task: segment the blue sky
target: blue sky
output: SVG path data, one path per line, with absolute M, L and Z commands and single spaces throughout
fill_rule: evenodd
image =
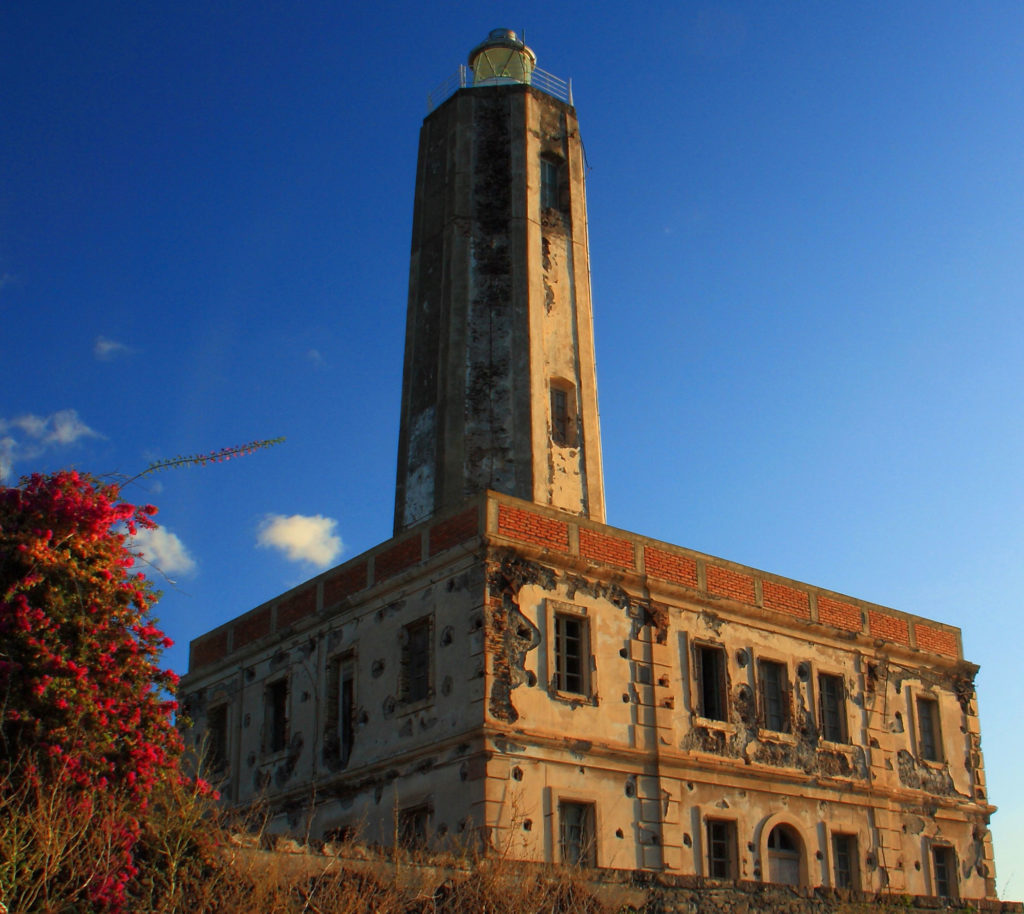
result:
M 587 157 L 592 274 L 608 515 L 611 524 L 962 627 L 967 656 L 982 666 L 978 682 L 1001 894 L 1024 898 L 1024 787 L 1015 773 L 1024 749 L 1018 712 L 1024 593 L 1024 320 L 1024 75 L 1024 5 L 1014 2 L 858 4 L 723 2 L 422 4 L 38 2 L 0 7 L 0 348 L 7 380 L 0 388 L 0 460 L 11 482 L 23 473 L 72 465 L 98 473 L 135 473 L 152 459 L 284 435 L 286 444 L 233 463 L 154 476 L 132 496 L 159 504 L 164 538 L 148 544 L 168 572 L 158 616 L 175 641 L 167 660 L 183 672 L 189 638 L 390 537 L 409 243 L 417 135 L 428 95 L 493 27 L 523 29 L 543 68 L 572 80 Z

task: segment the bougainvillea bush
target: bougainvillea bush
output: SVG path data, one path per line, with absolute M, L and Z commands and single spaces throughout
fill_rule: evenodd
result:
M 27 477 L 16 487 L 0 487 L 0 803 L 8 816 L 21 809 L 29 823 L 49 798 L 60 797 L 61 812 L 101 839 L 105 854 L 78 857 L 75 873 L 51 872 L 49 878 L 75 882 L 85 910 L 124 910 L 130 881 L 137 875 L 133 853 L 154 791 L 177 777 L 182 744 L 173 720 L 176 705 L 170 698 L 178 677 L 159 666 L 161 651 L 170 643 L 154 624 L 150 612 L 157 595 L 144 575 L 134 570 L 127 538 L 141 527 L 154 527 L 152 506 L 137 507 L 121 500 L 119 487 L 73 471 Z M 39 848 L 25 829 L 15 850 L 7 848 L 0 864 L 0 890 L 8 894 L 40 874 L 30 871 Z M 67 867 L 44 856 L 46 868 Z

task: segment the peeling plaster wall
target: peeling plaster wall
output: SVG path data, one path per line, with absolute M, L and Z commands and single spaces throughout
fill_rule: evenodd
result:
M 473 788 L 481 767 L 478 733 L 483 693 L 482 569 L 467 558 L 438 572 L 379 590 L 363 603 L 311 619 L 304 627 L 279 638 L 271 637 L 238 658 L 237 663 L 207 675 L 186 678 L 182 695 L 195 725 L 189 738 L 200 743 L 210 708 L 226 705 L 230 733 L 228 761 L 220 786 L 226 798 L 239 806 L 266 798 L 275 814 L 273 827 L 290 832 L 312 827 L 316 835 L 344 827 L 357 827 L 368 840 L 391 843 L 395 810 L 428 802 L 433 806 L 433 828 L 454 836 L 479 821 L 482 792 Z M 415 703 L 402 700 L 402 649 L 405 626 L 425 617 L 432 619 L 430 691 L 428 697 Z M 337 745 L 337 699 L 329 699 L 330 663 L 340 657 L 352 658 L 355 687 L 354 739 L 347 763 L 342 766 L 331 744 Z M 267 744 L 266 687 L 281 678 L 288 682 L 288 730 L 286 747 L 272 753 Z
M 499 86 L 461 90 L 427 117 L 421 131 L 414 212 L 394 527 L 398 533 L 485 490 L 494 490 L 602 521 L 604 514 L 582 157 L 574 109 L 528 86 Z M 555 444 L 551 434 L 550 386 L 554 378 L 571 386 L 573 444 Z M 560 164 L 559 206 L 541 207 L 541 156 L 554 157 Z
M 227 800 L 241 805 L 263 796 L 270 804 L 275 829 L 319 836 L 357 825 L 369 841 L 392 842 L 397 811 L 424 804 L 431 809 L 431 837 L 439 845 L 469 835 L 527 860 L 560 861 L 559 803 L 593 804 L 592 827 L 598 866 L 708 876 L 707 821 L 713 819 L 735 823 L 738 879 L 768 881 L 768 838 L 774 825 L 784 824 L 800 837 L 803 884 L 834 886 L 832 834 L 855 835 L 860 887 L 871 892 L 934 894 L 933 846 L 955 847 L 960 895 L 969 899 L 994 896 L 992 853 L 973 666 L 958 658 L 876 638 L 868 631 L 814 622 L 744 602 L 768 592 L 800 594 L 798 582 L 762 581 L 724 597 L 699 589 L 713 566 L 678 575 L 687 585 L 650 577 L 622 546 L 628 533 L 594 526 L 571 530 L 563 516 L 491 493 L 441 521 L 406 534 L 298 589 L 230 623 L 231 637 L 217 629 L 192 645 L 199 668 L 183 680 L 183 696 L 199 737 L 212 707 L 227 707 L 229 731 L 224 789 Z M 344 655 L 354 662 L 357 721 L 352 754 L 344 767 L 330 748 L 337 731 L 329 689 L 331 660 Z M 431 694 L 414 704 L 401 699 L 404 627 L 431 617 Z M 699 644 L 723 650 L 727 720 L 702 719 L 694 651 Z M 560 615 L 583 622 L 587 644 L 582 687 L 565 689 L 556 672 L 555 621 Z M 761 722 L 760 660 L 783 664 L 788 687 L 788 732 L 767 731 Z M 263 742 L 266 684 L 288 676 L 290 723 L 287 746 L 269 754 Z M 843 678 L 847 743 L 821 738 L 819 683 L 822 672 Z M 916 701 L 936 702 L 943 760 L 920 758 Z M 655 559 L 675 547 L 647 542 Z M 912 627 L 945 632 L 923 619 Z M 876 618 L 905 619 L 874 607 Z M 507 544 L 512 534 L 534 546 Z M 736 565 L 734 580 L 752 576 Z
M 495 724 L 505 724 L 510 736 L 493 741 L 497 762 L 488 769 L 488 800 L 506 841 L 520 847 L 528 858 L 558 860 L 556 817 L 559 798 L 595 804 L 598 865 L 657 869 L 707 876 L 706 822 L 709 818 L 735 821 L 740 878 L 767 881 L 767 837 L 774 824 L 787 824 L 802 837 L 804 877 L 809 885 L 833 885 L 831 833 L 856 835 L 861 885 L 870 891 L 933 893 L 930 858 L 932 844 L 952 844 L 957 850 L 960 890 L 965 897 L 991 897 L 994 890 L 991 843 L 989 838 L 971 668 L 962 662 L 925 667 L 890 657 L 888 652 L 761 619 L 755 623 L 724 606 L 707 606 L 671 595 L 673 603 L 656 601 L 649 587 L 632 587 L 606 567 L 588 573 L 510 551 L 497 553 L 489 572 L 488 624 L 499 637 L 488 637 L 490 714 Z M 552 616 L 568 607 L 581 614 L 589 628 L 590 674 L 586 695 L 559 694 L 553 679 Z M 729 715 L 724 722 L 699 717 L 693 658 L 695 644 L 719 645 L 725 650 Z M 784 664 L 789 678 L 789 732 L 769 732 L 759 722 L 758 662 L 763 658 Z M 939 704 L 944 762 L 920 759 L 912 729 L 900 722 L 912 718 L 913 694 L 924 687 Z M 846 694 L 847 743 L 827 743 L 819 733 L 818 673 L 842 676 Z M 537 835 L 538 818 L 548 823 Z

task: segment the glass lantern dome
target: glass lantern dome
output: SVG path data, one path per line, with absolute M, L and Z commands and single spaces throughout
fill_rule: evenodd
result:
M 473 86 L 513 84 L 530 84 L 536 62 L 536 55 L 523 42 L 519 40 L 515 31 L 507 29 L 494 29 L 489 34 L 488 38 L 470 52 L 468 62 L 473 71 Z

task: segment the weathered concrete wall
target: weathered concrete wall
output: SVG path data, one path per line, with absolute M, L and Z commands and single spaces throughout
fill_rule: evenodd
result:
M 421 133 L 415 202 L 396 498 L 396 531 L 401 531 L 488 488 L 599 520 L 604 518 L 582 158 L 573 108 L 527 86 L 500 86 L 460 91 L 425 120 Z M 555 380 L 569 392 L 572 432 L 567 442 L 555 442 L 551 428 L 550 387 Z M 542 206 L 540 170 L 544 158 L 558 164 L 558 205 Z
M 973 667 L 962 659 L 957 629 L 489 492 L 319 577 L 195 641 L 183 693 L 200 733 L 214 708 L 228 708 L 226 797 L 239 804 L 264 796 L 279 813 L 274 827 L 320 834 L 355 825 L 375 841 L 392 842 L 397 814 L 416 807 L 430 809 L 430 836 L 444 843 L 473 829 L 513 856 L 557 863 L 562 857 L 559 804 L 585 804 L 593 810 L 594 862 L 600 866 L 708 877 L 707 821 L 729 822 L 735 833 L 735 877 L 770 882 L 768 839 L 775 825 L 786 825 L 799 844 L 799 879 L 804 886 L 834 886 L 835 833 L 855 838 L 856 885 L 873 892 L 935 894 L 934 845 L 954 847 L 957 889 L 964 898 L 992 897 L 994 876 Z M 403 642 L 411 622 L 430 617 L 430 693 L 414 703 L 402 700 Z M 330 748 L 337 739 L 337 701 L 331 699 L 331 662 L 340 656 L 353 662 L 356 721 L 351 756 L 342 764 Z M 696 650 L 720 648 L 725 714 L 703 718 Z M 566 689 L 558 671 L 558 618 L 577 620 L 585 632 L 579 680 Z M 288 678 L 288 745 L 268 752 L 265 733 L 267 684 Z M 760 662 L 768 659 L 784 669 L 787 724 L 774 730 L 765 725 Z M 843 681 L 843 737 L 829 742 L 822 733 L 821 673 Z M 918 697 L 935 706 L 941 746 L 937 762 L 921 756 Z
M 488 768 L 488 795 L 506 830 L 516 830 L 516 817 L 545 821 L 546 827 L 521 839 L 525 856 L 556 860 L 553 817 L 561 798 L 594 804 L 598 864 L 707 875 L 706 821 L 731 821 L 738 839 L 738 876 L 767 881 L 768 837 L 776 824 L 785 824 L 801 839 L 801 880 L 808 885 L 833 885 L 833 833 L 856 837 L 858 884 L 869 890 L 929 894 L 935 892 L 931 848 L 937 844 L 955 847 L 960 891 L 967 897 L 988 897 L 994 892 L 992 857 L 973 679 L 976 668 L 960 660 L 956 630 L 758 573 L 615 531 L 508 504 L 496 506 L 495 530 L 517 546 L 491 565 L 489 616 L 497 630 L 526 626 L 542 636 L 511 657 L 517 667 L 510 675 L 522 683 L 496 715 L 494 698 L 487 705 L 495 725 L 511 726 L 515 733 L 492 741 L 502 763 Z M 589 631 L 589 680 L 583 694 L 560 694 L 552 683 L 552 615 L 580 613 Z M 720 647 L 725 663 L 726 720 L 700 717 L 695 647 Z M 780 733 L 765 726 L 758 670 L 761 659 L 781 664 L 786 680 L 787 724 Z M 821 733 L 819 674 L 842 678 L 844 739 L 828 742 Z M 942 761 L 924 759 L 912 727 L 919 693 L 938 705 Z M 502 640 L 490 639 L 491 671 L 501 668 Z M 931 652 L 909 647 L 919 628 Z M 883 630 L 899 640 L 889 643 L 877 637 Z M 653 573 L 642 566 L 649 549 Z M 520 772 L 513 784 L 507 770 Z
M 193 646 L 193 672 L 183 680 L 182 693 L 198 739 L 207 730 L 213 708 L 225 715 L 229 734 L 220 790 L 230 802 L 241 806 L 264 799 L 278 812 L 272 827 L 321 834 L 342 827 L 358 827 L 369 840 L 391 842 L 396 811 L 427 804 L 433 807 L 432 832 L 456 835 L 481 817 L 482 792 L 474 785 L 482 772 L 479 725 L 483 715 L 483 569 L 463 545 L 477 534 L 479 507 L 473 507 L 346 564 L 228 626 L 227 638 L 218 630 Z M 403 696 L 403 645 L 410 622 L 430 620 L 429 691 L 412 701 Z M 351 664 L 354 692 L 351 752 L 342 760 L 339 745 L 339 687 L 330 666 L 340 658 Z M 268 732 L 268 686 L 277 681 L 286 683 L 286 745 L 274 748 Z M 203 666 L 210 644 L 237 646 Z

